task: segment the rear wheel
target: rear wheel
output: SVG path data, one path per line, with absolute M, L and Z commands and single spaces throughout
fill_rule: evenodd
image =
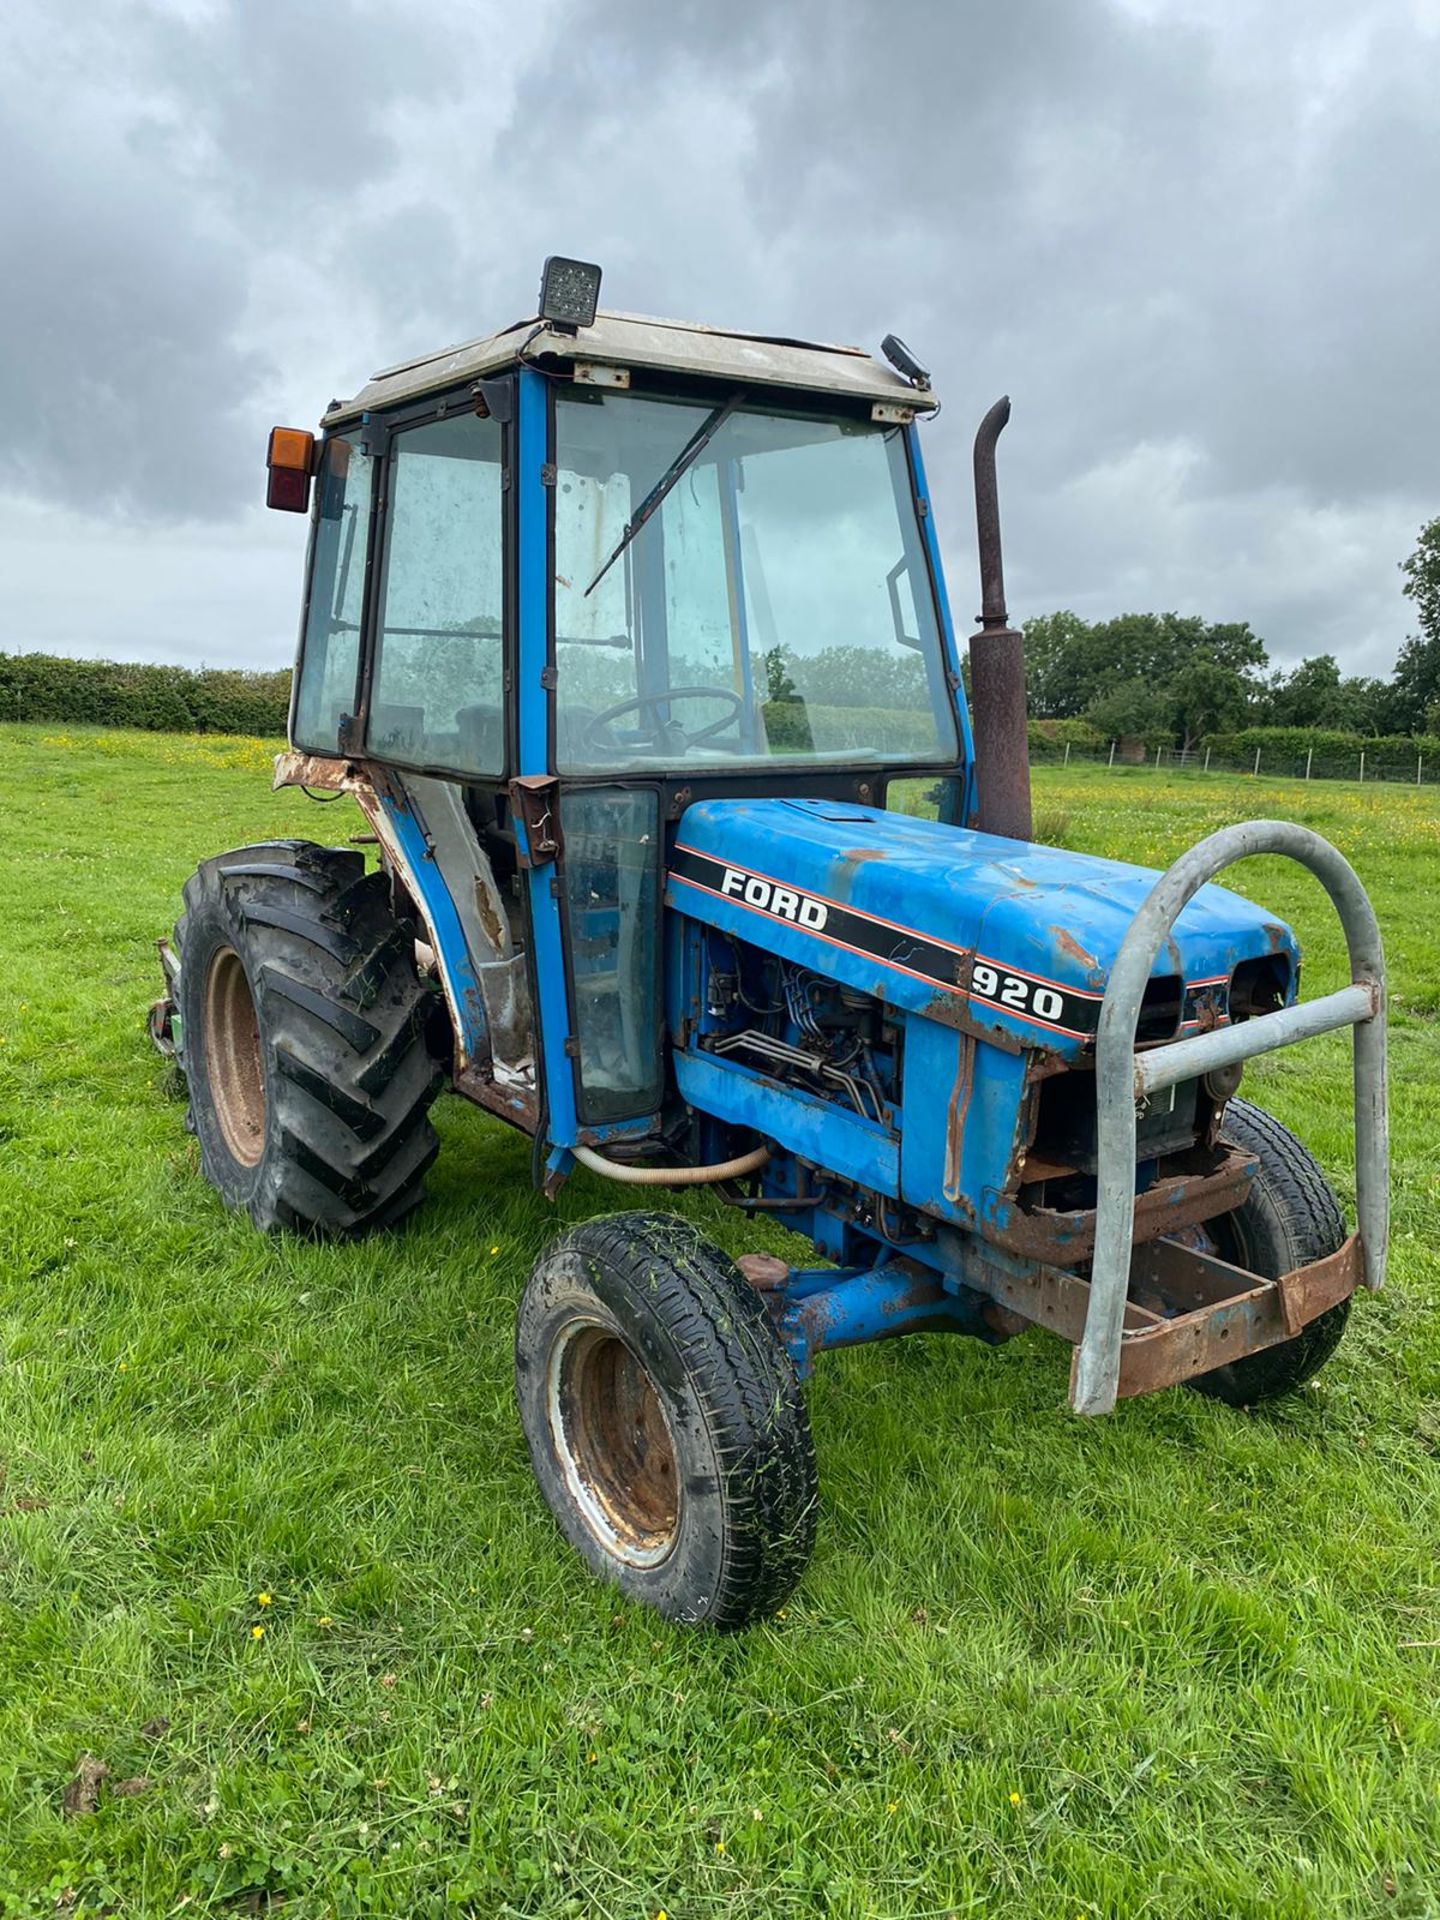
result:
M 241 849 L 205 862 L 185 886 L 185 913 L 177 926 L 179 1057 L 188 1084 L 190 1124 L 199 1142 L 202 1171 L 229 1206 L 246 1211 L 261 1229 L 288 1228 L 318 1236 L 349 1236 L 395 1221 L 417 1204 L 438 1143 L 426 1116 L 442 1078 L 425 1039 L 435 1000 L 415 971 L 413 926 L 394 913 L 385 876 L 366 873 L 359 853 L 284 841 Z
M 596 1572 L 673 1621 L 736 1629 L 774 1611 L 797 1584 L 813 1547 L 817 1499 L 816 1468 L 808 1420 L 796 1375 L 759 1298 L 727 1257 L 678 1217 L 638 1212 L 589 1221 L 557 1241 L 538 1261 L 521 1302 L 516 1339 L 516 1395 L 537 1478 L 563 1532 Z
M 1236 1210 L 1209 1223 L 1206 1231 L 1214 1252 L 1229 1262 L 1271 1280 L 1335 1252 L 1344 1244 L 1345 1230 L 1341 1207 L 1317 1162 L 1300 1141 L 1268 1113 L 1246 1101 L 1231 1100 L 1223 1124 L 1224 1139 L 1258 1156 L 1259 1171 L 1247 1200 Z M 1195 1389 L 1240 1407 L 1289 1394 L 1310 1379 L 1333 1354 L 1344 1332 L 1352 1303 L 1348 1297 L 1318 1316 L 1292 1339 L 1243 1357 L 1187 1383 Z

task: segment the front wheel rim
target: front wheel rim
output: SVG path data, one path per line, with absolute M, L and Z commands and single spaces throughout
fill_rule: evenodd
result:
M 570 1497 L 592 1535 L 613 1558 L 637 1569 L 662 1565 L 672 1552 L 680 1531 L 682 1492 L 668 1413 L 650 1375 L 630 1346 L 611 1326 L 578 1319 L 563 1328 L 552 1346 L 546 1377 L 546 1409 L 551 1442 Z
M 251 1168 L 259 1163 L 264 1149 L 266 1121 L 266 1094 L 258 1017 L 250 985 L 238 953 L 229 946 L 215 952 L 206 975 L 203 1005 L 204 1054 L 212 1102 L 226 1148 L 240 1165 Z

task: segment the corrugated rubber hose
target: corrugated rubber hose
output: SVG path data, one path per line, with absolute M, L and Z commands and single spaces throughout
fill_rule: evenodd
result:
M 615 1162 L 589 1148 L 577 1145 L 571 1149 L 574 1158 L 585 1167 L 619 1183 L 640 1186 L 687 1187 L 735 1179 L 757 1171 L 769 1160 L 770 1148 L 763 1145 L 728 1161 L 716 1164 L 670 1168 L 637 1166 Z

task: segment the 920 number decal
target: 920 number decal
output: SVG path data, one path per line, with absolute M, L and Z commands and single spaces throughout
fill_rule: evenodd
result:
M 1032 1014 L 1038 1019 L 1060 1023 L 1066 1014 L 1066 997 L 1057 989 L 1012 973 L 1004 972 L 981 961 L 973 966 L 970 982 L 971 993 L 1021 1015 Z

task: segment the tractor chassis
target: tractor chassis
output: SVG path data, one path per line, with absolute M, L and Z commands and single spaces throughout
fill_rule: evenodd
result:
M 1194 846 L 1162 875 L 1136 915 L 1113 968 L 1100 1014 L 1096 1053 L 1098 1206 L 1089 1212 L 1015 1211 L 999 1237 L 939 1225 L 908 1245 L 887 1244 L 868 1217 L 847 1218 L 826 1203 L 823 1171 L 797 1161 L 795 1197 L 740 1199 L 746 1210 L 780 1212 L 836 1263 L 823 1268 L 790 1268 L 770 1255 L 743 1256 L 740 1268 L 762 1294 L 773 1325 L 802 1378 L 819 1352 L 922 1331 L 957 1331 L 996 1345 L 1035 1325 L 1073 1344 L 1070 1404 L 1084 1414 L 1107 1412 L 1118 1400 L 1177 1384 L 1288 1340 L 1357 1290 L 1382 1286 L 1388 1218 L 1386 995 L 1382 943 L 1372 906 L 1348 861 L 1318 834 L 1290 822 L 1256 821 L 1220 830 Z M 1203 1224 L 1241 1204 L 1256 1170 L 1253 1158 L 1223 1145 L 1201 1170 L 1166 1174 L 1136 1193 L 1136 1112 L 1151 1092 L 1348 1025 L 1354 1034 L 1357 1232 L 1323 1259 L 1272 1279 L 1228 1263 L 1204 1244 Z M 1136 1048 L 1135 1033 L 1146 981 L 1176 918 L 1201 887 L 1235 861 L 1256 854 L 1289 856 L 1321 880 L 1341 921 L 1350 958 L 1351 984 L 1334 993 L 1169 1043 Z M 288 752 L 278 758 L 275 785 L 314 784 L 353 794 L 401 874 L 418 879 L 369 767 Z M 517 1088 L 496 1086 L 463 1055 L 454 1063 L 456 1091 L 524 1124 L 527 1099 Z M 177 957 L 164 939 L 158 943 L 168 991 L 150 1010 L 150 1036 L 163 1055 L 174 1057 Z
M 1002 1248 L 974 1234 L 943 1227 L 925 1244 L 867 1266 L 788 1270 L 765 1255 L 740 1264 L 765 1296 L 773 1323 L 803 1377 L 820 1351 L 921 1331 L 949 1330 L 998 1342 L 1038 1324 L 1074 1344 L 1070 1404 L 1081 1413 L 1107 1412 L 1117 1400 L 1178 1384 L 1290 1339 L 1357 1289 L 1382 1285 L 1389 1212 L 1384 960 L 1378 926 L 1365 890 L 1343 856 L 1313 831 L 1290 823 L 1258 821 L 1220 830 L 1190 849 L 1157 882 L 1133 921 L 1111 975 L 1100 1017 L 1097 1048 L 1099 1204 L 1092 1214 L 1017 1217 Z M 1232 1265 L 1202 1245 L 1201 1223 L 1240 1203 L 1256 1169 L 1244 1152 L 1231 1151 L 1206 1175 L 1173 1177 L 1136 1196 L 1136 1110 L 1151 1092 L 1348 1025 L 1354 1034 L 1357 1231 L 1328 1256 L 1272 1279 Z M 1136 1050 L 1135 1032 L 1145 983 L 1175 920 L 1198 889 L 1233 862 L 1254 854 L 1286 855 L 1316 874 L 1336 909 L 1347 941 L 1353 983 L 1331 994 L 1175 1042 Z M 1062 1268 L 1043 1256 L 1063 1250 L 1089 1270 Z M 842 1232 L 841 1248 L 860 1248 L 862 1236 Z

